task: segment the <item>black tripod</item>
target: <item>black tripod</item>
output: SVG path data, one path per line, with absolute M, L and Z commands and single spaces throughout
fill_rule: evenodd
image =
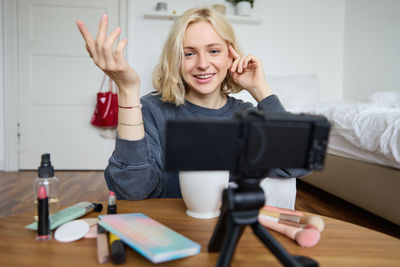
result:
M 313 259 L 302 256 L 292 256 L 278 243 L 264 227 L 258 223 L 258 217 L 259 209 L 265 204 L 265 198 L 264 193 L 259 184 L 261 179 L 239 179 L 237 188 L 229 188 L 224 190 L 222 200 L 221 213 L 208 246 L 209 252 L 220 252 L 217 264 L 218 267 L 222 267 L 229 266 L 236 246 L 246 225 L 250 225 L 254 233 L 278 259 L 284 266 L 318 266 L 318 263 Z

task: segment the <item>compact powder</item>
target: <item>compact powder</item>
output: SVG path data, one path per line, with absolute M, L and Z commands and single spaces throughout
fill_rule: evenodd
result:
M 70 242 L 78 240 L 84 237 L 89 231 L 89 225 L 86 221 L 80 220 L 75 220 L 66 223 L 60 226 L 55 232 L 54 237 L 57 241 L 62 242 Z

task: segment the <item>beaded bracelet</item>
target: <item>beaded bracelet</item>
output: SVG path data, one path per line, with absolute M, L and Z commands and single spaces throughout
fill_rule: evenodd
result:
M 133 124 L 127 123 L 119 122 L 119 125 L 126 126 L 130 126 L 135 127 L 136 126 L 140 126 L 144 124 L 143 121 L 139 123 L 135 123 Z
M 119 105 L 119 108 L 126 109 L 137 109 L 135 108 L 139 109 L 142 108 L 142 104 L 137 104 L 139 105 L 127 106 L 123 106 Z

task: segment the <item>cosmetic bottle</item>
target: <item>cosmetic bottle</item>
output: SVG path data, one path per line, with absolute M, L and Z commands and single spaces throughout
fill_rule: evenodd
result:
M 50 215 L 58 211 L 59 207 L 59 203 L 58 190 L 59 180 L 54 175 L 54 168 L 51 164 L 50 158 L 50 154 L 46 153 L 41 155 L 41 161 L 40 165 L 38 169 L 38 177 L 34 181 L 33 191 L 34 193 L 34 207 L 35 213 L 34 218 L 37 222 L 38 218 L 37 212 L 38 208 L 37 206 L 38 202 L 38 191 L 40 186 L 45 186 L 47 194 L 49 205 L 49 213 Z

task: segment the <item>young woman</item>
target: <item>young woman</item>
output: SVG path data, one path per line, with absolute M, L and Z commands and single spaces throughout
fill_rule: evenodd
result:
M 163 137 L 165 133 L 164 125 L 167 119 L 182 118 L 231 118 L 237 110 L 257 109 L 253 105 L 229 96 L 230 93 L 235 93 L 245 89 L 258 101 L 258 110 L 269 111 L 285 111 L 277 97 L 273 95 L 266 81 L 261 61 L 253 55 L 242 56 L 238 48 L 233 29 L 223 16 L 211 8 L 190 9 L 177 19 L 171 29 L 161 54 L 160 60 L 153 73 L 153 85 L 157 92 L 140 97 L 140 78 L 136 71 L 124 59 L 124 49 L 128 43 L 125 38 L 116 45 L 115 52 L 112 48 L 121 31 L 119 27 L 106 37 L 108 19 L 106 15 L 102 16 L 96 40 L 90 35 L 85 25 L 80 21 L 76 22 L 86 42 L 86 49 L 96 65 L 115 81 L 119 89 L 119 122 L 117 133 L 115 150 L 105 171 L 105 179 L 110 190 L 115 191 L 118 198 L 135 200 L 159 197 L 181 197 L 177 173 L 163 171 Z M 290 208 L 294 207 L 295 189 L 295 179 L 280 179 L 288 181 L 282 183 L 275 181 L 271 192 L 280 192 L 278 198 L 286 194 L 291 200 Z M 303 170 L 278 170 L 272 175 L 280 177 L 299 177 L 307 172 Z

